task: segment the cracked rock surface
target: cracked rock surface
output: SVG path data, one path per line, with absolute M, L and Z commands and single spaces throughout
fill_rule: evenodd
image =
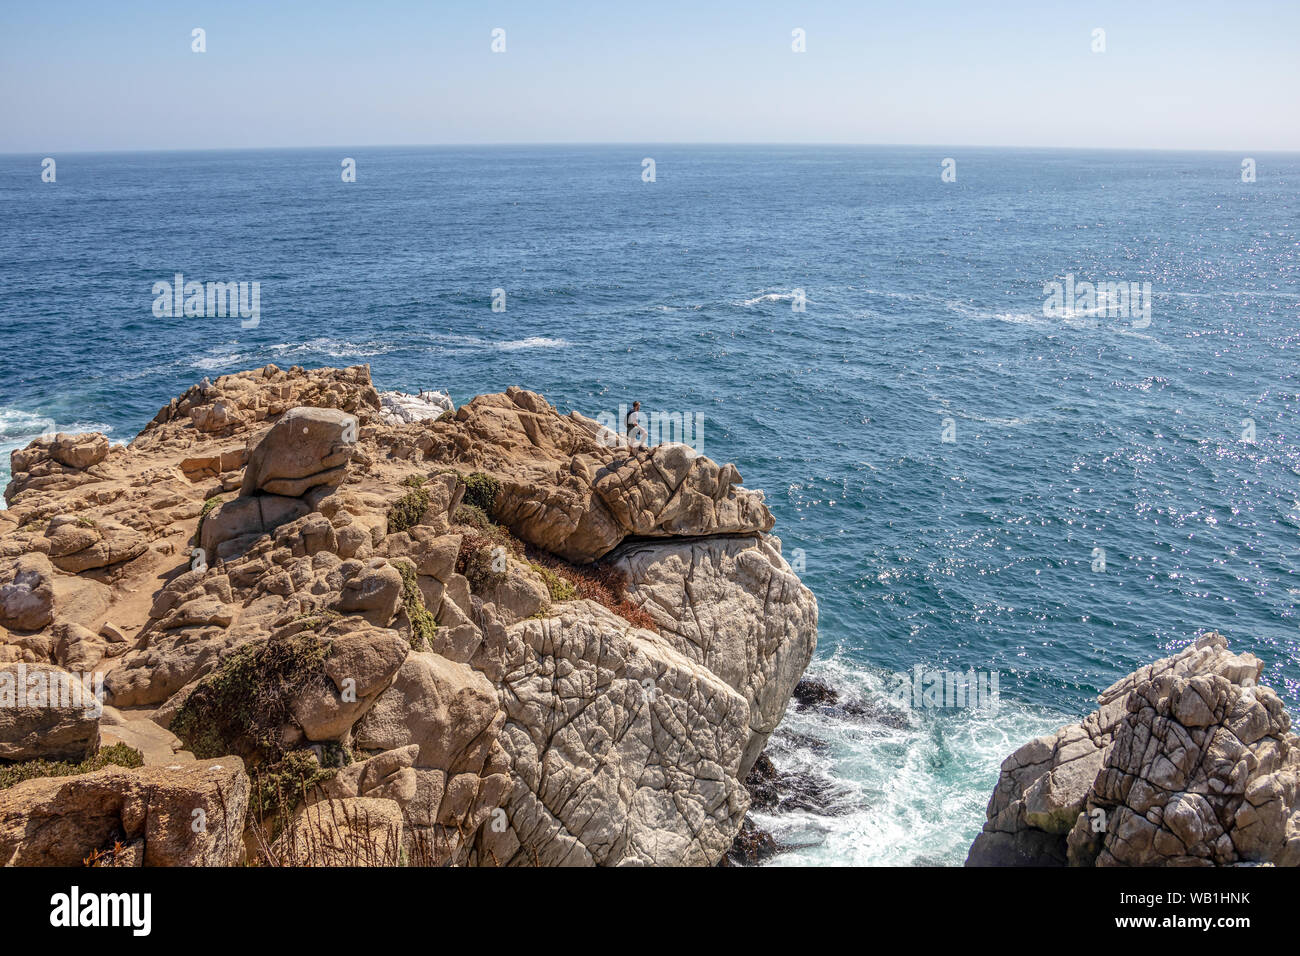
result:
M 1178 654 L 1143 667 L 1106 690 L 1098 699 L 1099 708 L 1078 724 L 1026 744 L 1005 760 L 987 812 L 987 821 L 970 850 L 966 865 L 1177 866 L 1300 865 L 1300 743 L 1279 697 L 1258 683 L 1263 664 L 1251 654 L 1233 654 L 1223 636 L 1211 631 Z
M 817 602 L 782 558 L 761 493 L 743 488 L 737 470 L 671 444 L 648 449 L 607 444 L 590 418 L 561 414 L 539 395 L 518 388 L 474 399 L 451 414 L 396 417 L 371 384 L 368 367 L 310 370 L 269 366 L 205 381 L 167 404 L 128 446 L 113 446 L 101 435 L 59 435 L 17 451 L 0 526 L 0 665 L 102 673 L 106 705 L 98 721 L 68 710 L 0 722 L 0 764 L 93 753 L 97 741 L 139 749 L 145 765 L 34 779 L 0 791 L 0 860 L 25 864 L 76 862 L 112 846 L 114 865 L 226 865 L 245 861 L 258 836 L 281 862 L 323 865 L 714 865 L 729 851 L 750 803 L 744 781 L 816 646 Z M 269 774 L 284 773 L 289 761 L 312 781 L 288 818 L 263 834 L 253 806 Z M 186 799 L 226 809 L 228 828 L 197 841 L 179 808 Z M 495 492 L 472 510 L 462 506 L 472 481 Z M 252 727 L 232 740 L 226 719 Z M 604 581 L 584 594 L 572 582 Z
M 781 557 L 779 540 L 766 535 L 747 536 L 698 538 L 686 541 L 637 543 L 623 546 L 613 555 L 614 564 L 626 571 L 633 600 L 648 612 L 675 649 L 714 672 L 745 698 L 750 710 L 749 734 L 739 772 L 742 778 L 748 773 L 785 712 L 786 706 L 814 651 L 804 635 L 817 632 L 817 604 L 812 595 Z

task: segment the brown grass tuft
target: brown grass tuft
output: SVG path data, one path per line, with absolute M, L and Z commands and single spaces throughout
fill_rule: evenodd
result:
M 530 559 L 570 583 L 576 591 L 578 597 L 594 601 L 637 627 L 658 632 L 658 625 L 648 613 L 627 599 L 627 577 L 625 572 L 611 565 L 599 562 L 588 565 L 576 565 L 565 561 L 545 551 L 530 549 Z

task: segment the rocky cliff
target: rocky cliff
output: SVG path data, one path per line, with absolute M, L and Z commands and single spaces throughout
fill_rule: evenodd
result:
M 1232 654 L 1224 637 L 1210 632 L 1178 654 L 1142 668 L 1113 685 L 1099 697 L 1099 708 L 1079 723 L 1024 745 L 1005 761 L 987 811 L 987 822 L 968 853 L 967 866 L 1177 866 L 1300 865 L 1300 742 L 1276 693 L 1258 683 L 1262 665 L 1252 654 Z
M 128 446 L 111 446 L 102 434 L 58 435 L 16 452 L 0 522 L 0 697 L 40 673 L 103 675 L 103 714 L 64 702 L 18 700 L 0 716 L 0 862 L 203 863 L 411 863 L 485 865 L 716 864 L 732 846 L 749 806 L 744 780 L 779 720 L 816 644 L 817 602 L 784 561 L 761 493 L 744 489 L 737 471 L 678 445 L 631 449 L 579 414 L 561 415 L 538 394 L 513 388 L 437 415 L 397 415 L 371 384 L 368 368 L 304 370 L 269 367 L 203 382 L 168 404 Z

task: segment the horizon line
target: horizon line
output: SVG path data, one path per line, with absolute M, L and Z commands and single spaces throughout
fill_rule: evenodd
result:
M 244 152 L 300 150 L 395 149 L 501 149 L 599 147 L 739 147 L 943 149 L 1103 152 L 1197 153 L 1242 154 L 1242 149 L 1207 147 L 1013 145 L 999 144 L 844 142 L 734 141 L 578 141 L 474 142 L 283 145 L 220 147 L 125 147 L 0 151 L 0 157 L 23 156 L 57 153 L 76 155 L 151 153 L 185 153 Z M 1248 152 L 1258 154 L 1300 154 L 1300 147 L 1255 149 Z

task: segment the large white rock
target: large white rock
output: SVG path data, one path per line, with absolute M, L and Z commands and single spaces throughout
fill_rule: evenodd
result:
M 449 395 L 439 391 L 429 391 L 415 396 L 399 391 L 388 391 L 379 393 L 381 406 L 380 416 L 388 424 L 411 423 L 436 418 L 448 411 L 454 411 L 455 407 Z
M 164 731 L 204 677 L 238 656 L 227 673 L 259 680 L 279 735 L 265 737 L 263 760 L 308 747 L 331 765 L 341 748 L 355 759 L 302 801 L 305 832 L 331 841 L 329 857 L 390 861 L 400 823 L 401 860 L 414 864 L 716 864 L 731 846 L 749 804 L 743 777 L 780 717 L 815 643 L 816 603 L 782 560 L 762 494 L 742 487 L 738 470 L 671 443 L 647 450 L 609 441 L 529 391 L 479 397 L 435 426 L 454 407 L 445 394 L 378 396 L 365 368 L 311 371 L 270 367 L 198 385 L 170 403 L 126 450 L 105 452 L 99 438 L 30 452 L 0 522 L 0 662 L 56 662 L 79 671 L 104 664 L 106 704 L 151 712 L 106 712 L 101 739 L 140 747 L 147 766 L 0 792 L 0 858 L 79 864 L 86 851 L 124 834 L 132 860 L 165 863 L 239 863 L 249 783 L 235 757 L 197 763 L 175 748 L 195 744 L 191 723 Z M 456 572 L 461 560 L 501 545 L 501 533 L 456 518 L 469 471 L 487 471 L 501 483 L 490 517 L 527 543 L 580 564 L 600 559 L 623 542 L 629 596 L 657 625 L 574 598 L 512 554 L 488 576 Z M 218 842 L 201 846 L 191 839 L 189 814 L 200 796 L 211 828 L 222 804 L 231 811 Z M 0 732 L 0 746 L 58 743 L 63 729 L 39 724 Z M 252 729 L 234 726 L 214 749 L 242 750 Z M 187 566 L 199 522 L 207 562 Z M 111 585 L 73 572 L 115 566 Z M 1197 808 L 1189 803 L 1179 825 L 1190 830 Z
M 740 769 L 741 777 L 748 773 L 781 719 L 791 695 L 816 649 L 817 601 L 782 557 L 778 539 L 765 534 L 624 545 L 613 553 L 612 563 L 627 573 L 629 599 L 649 613 L 675 650 L 712 671 L 744 696 L 750 708 L 750 734 Z
M 499 738 L 511 760 L 512 789 L 504 800 L 504 818 L 480 830 L 475 863 L 488 865 L 712 865 L 728 850 L 750 804 L 739 770 L 749 734 L 749 708 L 744 698 L 714 673 L 674 649 L 666 638 L 638 629 L 589 600 L 568 603 L 558 617 L 521 621 L 490 637 L 488 649 L 504 672 L 499 696 L 507 717 Z

